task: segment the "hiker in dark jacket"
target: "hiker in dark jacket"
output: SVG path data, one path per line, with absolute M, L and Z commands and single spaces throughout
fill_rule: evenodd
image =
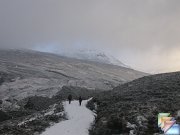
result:
M 79 104 L 81 107 L 82 100 L 81 95 L 79 98 Z
M 68 96 L 69 104 L 70 104 L 72 99 L 72 95 L 71 94 Z

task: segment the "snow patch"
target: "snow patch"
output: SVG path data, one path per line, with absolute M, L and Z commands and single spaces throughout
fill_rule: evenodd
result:
M 72 102 L 70 105 L 67 101 L 63 102 L 64 108 L 68 118 L 68 120 L 60 122 L 61 123 L 56 124 L 53 126 L 47 129 L 42 135 L 89 135 L 89 131 L 88 130 L 90 127 L 91 123 L 93 123 L 94 119 L 94 113 L 87 108 L 86 109 L 86 105 L 88 101 L 89 100 L 83 100 L 82 102 L 82 106 L 79 106 L 79 102 L 77 101 L 72 101 Z

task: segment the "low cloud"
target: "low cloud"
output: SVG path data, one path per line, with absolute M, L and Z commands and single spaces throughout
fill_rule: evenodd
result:
M 122 61 L 134 68 L 142 71 L 154 73 L 180 70 L 179 64 L 176 60 L 180 58 L 177 52 L 179 48 L 180 38 L 180 0 L 174 0 L 173 1 L 167 0 L 120 0 L 112 0 L 114 1 L 102 0 L 98 1 L 94 0 L 89 1 L 79 0 L 74 1 L 60 0 L 33 0 L 29 1 L 19 0 L 14 1 L 8 0 L 0 0 L 0 17 L 1 21 L 0 26 L 0 48 L 21 48 L 36 49 L 44 51 L 61 51 L 66 50 L 73 51 L 81 49 L 98 49 L 112 54 L 117 57 Z

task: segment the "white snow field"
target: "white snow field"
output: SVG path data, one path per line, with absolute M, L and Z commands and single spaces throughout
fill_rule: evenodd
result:
M 56 124 L 55 125 L 51 127 L 46 129 L 46 131 L 41 135 L 87 135 L 89 134 L 88 130 L 90 127 L 91 123 L 93 123 L 94 119 L 94 113 L 86 107 L 88 100 L 83 100 L 81 106 L 79 106 L 79 102 L 77 101 L 72 101 L 70 105 L 66 100 L 63 104 L 64 104 L 65 113 L 66 111 L 68 118 L 68 120 L 62 121 L 60 123 Z

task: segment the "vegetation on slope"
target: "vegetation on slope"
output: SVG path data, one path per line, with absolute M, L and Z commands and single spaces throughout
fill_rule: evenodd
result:
M 178 123 L 180 122 L 180 72 L 175 72 L 177 73 L 172 73 L 155 75 L 141 78 L 117 87 L 110 91 L 105 92 L 101 93 L 101 96 L 96 96 L 93 101 L 98 105 L 97 110 L 97 117 L 95 123 L 90 131 L 90 135 L 102 135 L 121 134 L 125 135 L 126 134 L 147 135 L 151 135 L 155 133 L 159 133 L 160 131 L 157 126 L 157 119 L 158 113 L 167 112 L 171 113 L 173 117 L 175 117 Z M 92 104 L 94 104 L 91 100 Z

